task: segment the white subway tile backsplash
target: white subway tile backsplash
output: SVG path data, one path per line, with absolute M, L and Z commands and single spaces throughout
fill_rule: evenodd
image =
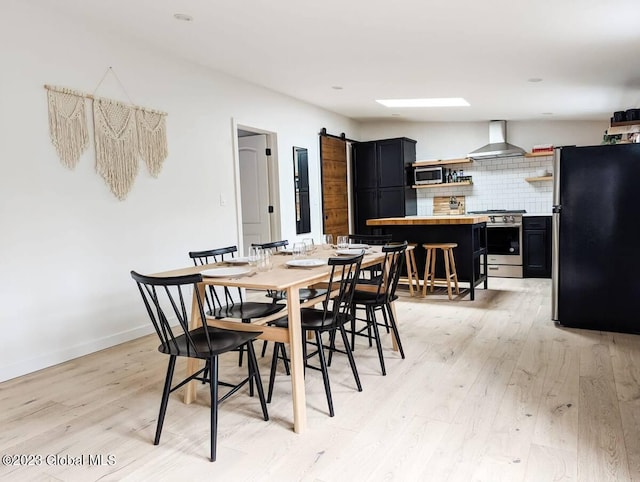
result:
M 552 156 L 536 158 L 527 158 L 521 157 L 483 160 L 463 165 L 464 175 L 473 177 L 473 185 L 462 187 L 442 187 L 431 189 L 418 189 L 418 207 L 417 211 L 419 215 L 431 215 L 433 211 L 433 196 L 465 195 L 466 199 L 466 205 L 467 211 L 494 209 L 523 209 L 531 213 L 550 213 L 552 202 L 552 181 L 526 182 L 525 178 L 538 176 L 539 170 L 546 170 L 550 172 L 552 168 Z

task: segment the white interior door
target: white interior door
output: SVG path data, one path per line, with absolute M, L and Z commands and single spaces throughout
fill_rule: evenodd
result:
M 269 213 L 269 175 L 266 152 L 267 143 L 265 134 L 242 137 L 238 138 L 240 184 L 241 190 L 243 241 L 245 251 L 247 251 L 252 243 L 262 243 L 271 241 Z

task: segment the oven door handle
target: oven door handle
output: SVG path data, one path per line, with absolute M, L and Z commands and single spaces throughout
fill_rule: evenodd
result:
M 520 223 L 512 223 L 514 224 L 509 224 L 487 225 L 487 228 L 507 228 L 516 227 L 520 227 L 523 225 Z

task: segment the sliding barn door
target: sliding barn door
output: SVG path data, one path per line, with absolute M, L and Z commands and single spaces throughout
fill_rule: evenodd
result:
M 335 242 L 338 236 L 349 234 L 348 194 L 349 190 L 347 178 L 347 144 L 345 140 L 328 136 L 320 135 L 321 158 L 322 190 L 324 234 L 332 234 Z

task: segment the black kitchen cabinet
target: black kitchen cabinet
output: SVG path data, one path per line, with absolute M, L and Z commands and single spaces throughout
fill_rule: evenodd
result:
M 409 186 L 412 165 L 416 158 L 415 149 L 416 141 L 406 138 L 389 139 L 354 143 L 352 165 L 354 201 L 354 228 L 356 234 L 370 234 L 374 231 L 366 225 L 367 219 L 387 217 L 400 217 L 417 214 L 417 200 L 416 191 Z
M 523 276 L 526 278 L 551 278 L 551 216 L 533 216 L 529 217 L 525 216 L 523 219 Z

